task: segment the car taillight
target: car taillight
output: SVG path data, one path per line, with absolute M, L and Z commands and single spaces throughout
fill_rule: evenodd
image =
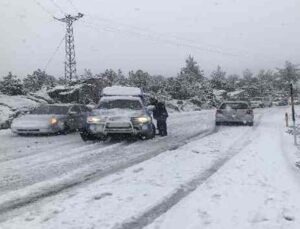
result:
M 247 112 L 245 113 L 249 114 L 253 114 L 253 110 L 247 110 Z

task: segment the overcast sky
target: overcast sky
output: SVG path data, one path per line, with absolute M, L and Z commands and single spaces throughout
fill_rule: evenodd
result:
M 121 69 L 126 73 L 130 70 L 142 69 L 152 74 L 160 74 L 168 76 L 175 76 L 183 65 L 186 58 L 189 54 L 193 56 L 207 75 L 220 64 L 228 73 L 235 73 L 240 74 L 246 67 L 255 72 L 260 69 L 274 68 L 283 65 L 286 59 L 296 64 L 300 64 L 300 0 L 294 0 L 146 0 L 0 0 L 0 75 L 5 75 L 9 70 L 20 76 L 30 73 L 37 68 L 44 69 L 64 36 L 66 26 L 62 23 L 54 20 L 51 16 L 63 17 L 65 13 L 76 14 L 78 10 L 86 15 L 74 24 L 77 66 L 78 75 L 82 73 L 85 68 L 91 69 L 93 73 L 98 73 L 108 68 Z M 64 76 L 64 43 L 48 65 L 46 71 L 55 76 Z

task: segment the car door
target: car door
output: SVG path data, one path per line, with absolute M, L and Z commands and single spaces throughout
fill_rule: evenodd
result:
M 86 106 L 82 105 L 80 106 L 81 114 L 80 112 L 79 129 L 80 129 L 84 127 L 85 127 L 87 117 L 90 111 L 90 109 Z
M 70 129 L 75 130 L 81 128 L 79 127 L 80 125 L 80 119 L 81 111 L 78 105 L 75 105 L 71 107 L 69 111 L 68 120 L 68 124 L 70 128 Z

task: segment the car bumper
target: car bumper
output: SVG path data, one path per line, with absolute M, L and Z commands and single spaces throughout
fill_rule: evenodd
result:
M 101 135 L 120 134 L 140 135 L 151 133 L 153 130 L 152 123 L 146 124 L 137 125 L 133 125 L 130 123 L 108 123 L 104 124 L 89 124 L 86 128 L 86 130 L 90 133 L 94 135 Z
M 11 131 L 14 133 L 19 134 L 47 134 L 56 133 L 62 130 L 61 128 L 57 127 L 11 127 Z
M 254 118 L 253 116 L 247 115 L 248 116 L 238 117 L 233 117 L 221 116 L 217 116 L 216 118 L 216 122 L 222 122 L 226 123 L 224 122 L 233 123 L 249 123 L 253 122 Z

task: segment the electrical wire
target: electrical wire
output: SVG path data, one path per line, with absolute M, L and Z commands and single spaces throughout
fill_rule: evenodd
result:
M 89 17 L 93 20 L 96 20 L 102 22 L 106 22 L 106 23 L 118 25 L 134 31 L 140 33 L 150 34 L 151 36 L 162 37 L 166 37 L 166 34 L 158 33 L 145 28 L 138 27 L 115 21 L 114 20 L 96 16 L 90 15 L 84 15 L 88 17 Z M 216 52 L 221 52 L 226 53 L 232 55 L 237 55 L 239 54 L 235 52 L 225 51 L 221 49 L 221 48 L 214 45 L 205 43 L 200 45 L 198 42 L 193 40 L 184 38 L 177 36 L 167 35 L 168 39 L 171 40 L 181 43 L 188 43 L 189 45 L 193 45 L 198 47 L 202 47 L 204 49 L 208 49 L 212 51 L 212 50 Z M 243 53 L 239 52 L 240 55 L 246 55 Z
M 35 2 L 37 6 L 38 6 L 46 13 L 50 16 L 52 17 L 50 18 L 54 18 L 54 15 L 46 8 L 37 0 L 33 0 L 33 2 Z
M 248 49 L 243 51 L 239 50 L 234 52 L 229 51 L 225 51 L 215 46 L 214 47 L 210 45 L 204 44 L 206 45 L 201 45 L 191 40 L 185 39 L 175 36 L 169 36 L 167 37 L 163 34 L 151 31 L 147 29 L 143 29 L 138 27 L 127 25 L 123 23 L 119 23 L 110 19 L 100 18 L 97 20 L 107 22 L 110 24 L 114 23 L 129 28 L 127 29 L 123 29 L 117 28 L 113 25 L 114 26 L 106 26 L 104 30 L 109 32 L 113 32 L 126 33 L 132 35 L 146 38 L 149 40 L 177 46 L 178 47 L 183 47 L 190 48 L 194 50 L 202 51 L 219 54 L 220 55 L 234 57 L 239 57 L 245 59 L 253 58 L 270 59 L 274 59 L 274 56 L 267 55 L 264 53 L 250 53 Z M 89 23 L 95 26 L 101 27 L 101 25 L 97 23 Z M 92 16 L 87 14 L 88 17 L 97 19 L 97 17 Z M 275 58 L 276 62 L 282 62 L 282 60 Z
M 75 12 L 79 12 L 78 8 L 76 7 L 72 0 L 67 0 L 74 10 Z
M 93 29 L 111 32 L 115 32 L 132 35 L 139 37 L 145 38 L 149 40 L 170 45 L 174 45 L 178 47 L 183 47 L 190 48 L 194 50 L 216 53 L 220 55 L 222 55 L 234 57 L 240 57 L 241 55 L 236 54 L 222 51 L 210 48 L 208 48 L 202 47 L 198 45 L 190 44 L 179 41 L 174 40 L 160 36 L 150 34 L 146 33 L 140 33 L 136 31 L 126 30 L 118 28 L 112 27 L 102 27 L 98 24 L 87 22 L 83 20 L 80 21 L 86 25 L 86 26 Z
M 60 40 L 59 44 L 54 51 L 52 55 L 51 55 L 44 68 L 44 71 L 46 71 L 49 65 L 52 61 L 56 54 L 59 50 L 61 46 L 62 45 L 64 40 L 65 40 L 65 36 L 64 35 L 62 40 L 61 38 L 61 42 Z
M 55 7 L 64 15 L 66 15 L 66 12 L 55 2 L 57 1 L 51 0 L 48 1 L 52 2 Z

